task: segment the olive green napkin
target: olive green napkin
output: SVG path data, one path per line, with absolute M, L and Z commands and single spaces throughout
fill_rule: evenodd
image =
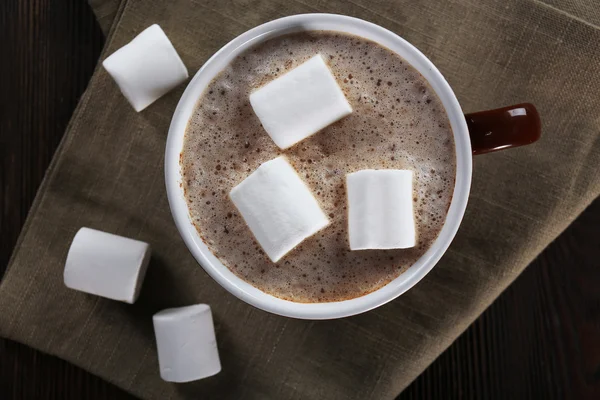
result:
M 262 312 L 236 299 L 208 277 L 189 254 L 172 221 L 163 182 L 163 155 L 169 121 L 184 87 L 180 87 L 138 114 L 134 112 L 104 69 L 98 67 L 79 105 L 37 197 L 8 270 L 0 287 L 0 334 L 65 359 L 145 399 L 386 399 L 393 398 L 433 361 L 600 192 L 600 122 L 600 47 L 599 12 L 584 2 L 570 1 L 563 9 L 560 2 L 529 0 L 427 0 L 422 2 L 374 0 L 333 1 L 303 0 L 220 1 L 92 0 L 93 6 L 108 35 L 102 60 L 152 23 L 161 24 L 192 74 L 220 47 L 241 33 L 265 21 L 292 14 L 316 12 L 343 13 L 375 22 L 403 36 L 430 57 L 449 81 L 467 113 L 529 100 L 537 105 L 543 120 L 543 140 L 532 146 L 476 157 L 472 193 L 463 225 L 447 254 L 424 280 L 400 298 L 376 310 L 347 319 L 314 322 L 289 319 Z M 140 299 L 133 306 L 69 290 L 63 285 L 62 272 L 70 240 L 83 225 L 150 242 L 153 247 L 153 256 Z M 189 384 L 171 384 L 160 380 L 151 317 L 159 309 L 202 302 L 212 305 L 223 368 L 217 376 Z

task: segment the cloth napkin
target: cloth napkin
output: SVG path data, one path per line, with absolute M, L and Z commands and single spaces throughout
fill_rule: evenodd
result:
M 342 13 L 375 22 L 401 35 L 429 56 L 451 83 L 466 113 L 530 100 L 538 106 L 543 122 L 543 138 L 532 146 L 475 157 L 472 193 L 464 222 L 448 252 L 427 277 L 403 296 L 376 310 L 350 318 L 327 321 L 302 321 L 271 315 L 243 303 L 216 284 L 191 257 L 176 229 L 168 207 L 163 176 L 163 156 L 169 121 L 185 84 L 139 113 L 134 112 L 108 74 L 98 66 L 44 180 L 0 288 L 0 334 L 69 361 L 145 399 L 393 399 L 439 355 L 600 192 L 600 82 L 600 12 L 583 1 L 557 2 L 553 0 L 426 0 L 421 2 L 376 0 L 292 0 L 228 1 L 92 0 L 92 4 L 108 36 L 101 61 L 154 22 L 162 26 L 192 74 L 225 43 L 258 24 L 287 15 L 315 12 Z M 62 271 L 71 239 L 82 225 L 152 243 L 153 255 L 139 301 L 133 306 L 70 290 L 63 285 Z M 160 380 L 151 316 L 160 309 L 203 302 L 212 305 L 223 369 L 214 377 L 188 384 L 172 384 Z

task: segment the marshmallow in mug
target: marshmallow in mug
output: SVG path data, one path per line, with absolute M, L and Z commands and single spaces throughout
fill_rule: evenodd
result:
M 320 53 L 299 66 L 255 91 L 250 96 L 250 102 L 253 109 L 268 134 L 282 150 L 290 147 L 351 113 L 352 109 Z
M 363 170 L 346 175 L 348 206 L 348 226 L 350 246 L 351 250 L 380 249 L 398 249 L 414 247 L 416 242 L 416 237 L 413 207 L 413 172 L 408 170 Z
M 72 289 L 132 304 L 138 297 L 145 275 L 151 252 L 149 244 L 136 240 L 84 227 L 76 233 L 67 256 L 64 272 L 64 282 L 66 286 Z
M 188 78 L 188 71 L 168 38 L 159 25 L 154 24 L 143 31 L 130 42 L 106 58 L 102 63 L 107 72 L 111 75 L 124 95 L 137 112 L 141 111 L 165 94 L 183 82 Z
M 272 261 L 276 262 L 303 241 L 329 224 L 329 220 L 322 210 L 310 190 L 283 155 L 263 164 L 243 181 L 231 190 L 229 196 L 241 214 L 256 239 Z
M 183 307 L 163 310 L 153 316 L 153 321 L 156 338 L 161 379 L 172 382 L 187 382 L 205 378 L 217 374 L 221 369 L 212 316 L 210 308 L 206 303 Z

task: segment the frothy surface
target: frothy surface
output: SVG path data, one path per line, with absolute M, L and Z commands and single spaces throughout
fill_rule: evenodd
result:
M 323 31 L 313 31 L 274 38 L 240 55 L 212 81 L 199 100 L 187 128 L 181 159 L 185 195 L 194 225 L 209 248 L 236 275 L 263 291 L 278 297 L 298 302 L 324 302 L 345 300 L 369 293 L 389 283 L 419 259 L 436 239 L 444 223 L 454 189 L 456 162 L 453 136 L 448 119 L 440 100 L 423 77 L 398 55 L 375 43 L 355 36 Z M 229 191 L 263 163 L 280 155 L 284 154 L 310 188 L 332 223 L 289 253 L 276 264 L 271 262 L 259 246 L 228 196 Z M 323 55 L 354 110 L 352 114 L 283 152 L 273 142 L 261 126 L 249 103 L 249 94 L 255 89 L 306 61 L 317 53 Z M 348 242 L 345 174 L 363 169 L 386 169 L 413 169 L 417 246 L 411 249 L 350 251 Z

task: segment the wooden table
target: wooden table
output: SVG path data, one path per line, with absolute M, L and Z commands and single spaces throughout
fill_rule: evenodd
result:
M 401 395 L 399 399 L 442 399 L 459 398 L 494 399 L 600 399 L 600 201 L 596 201 L 579 219 L 548 248 L 486 312 Z M 75 107 L 91 76 L 103 44 L 103 37 L 85 0 L 3 0 L 0 4 L 0 151 L 2 158 L 0 169 L 0 274 L 4 271 L 41 180 Z M 0 340 L 0 399 L 132 399 L 130 395 L 92 375 L 59 359 L 7 340 Z

